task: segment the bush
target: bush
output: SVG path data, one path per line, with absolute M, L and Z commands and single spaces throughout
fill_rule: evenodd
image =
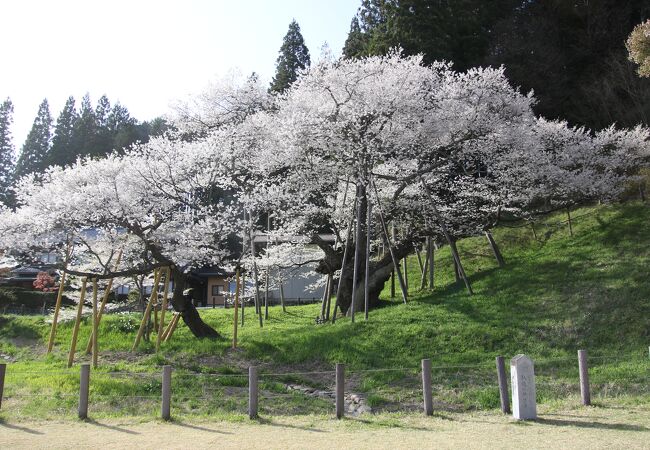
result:
M 2 287 L 0 290 L 0 307 L 8 306 L 13 307 L 20 307 L 24 305 L 25 308 L 32 309 L 41 309 L 44 303 L 48 306 L 52 306 L 56 303 L 57 293 L 55 292 L 43 292 L 17 287 Z M 67 304 L 73 304 L 75 303 L 64 297 L 63 301 Z

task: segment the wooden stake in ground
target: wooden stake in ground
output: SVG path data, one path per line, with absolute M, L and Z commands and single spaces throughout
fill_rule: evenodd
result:
M 234 310 L 233 333 L 233 337 L 232 348 L 235 349 L 237 348 L 237 338 L 238 316 L 238 309 L 240 290 L 240 269 L 238 266 L 236 269 L 236 286 L 235 291 Z
M 131 350 L 133 352 L 138 346 L 144 332 L 146 326 L 149 320 L 152 305 L 157 296 L 157 290 L 162 270 L 158 268 L 155 272 L 151 295 L 148 303 L 143 314 L 143 318 L 140 325 L 138 332 Z
M 388 230 L 384 218 L 379 197 L 377 188 L 373 179 L 372 182 L 375 193 L 378 212 L 380 220 L 380 224 L 390 253 L 394 268 L 396 274 L 397 274 L 400 287 L 402 291 L 403 302 L 407 303 L 407 290 L 399 267 L 398 262 L 393 250 L 391 242 L 388 235 Z
M 93 306 L 93 331 L 92 329 L 93 337 L 92 360 L 93 368 L 97 368 L 98 364 L 98 323 L 99 325 L 98 316 L 98 311 L 97 292 L 98 288 L 97 284 L 98 282 L 97 278 L 93 278 L 93 298 L 92 302 Z
M 182 316 L 180 313 L 178 313 L 174 315 L 173 320 L 170 324 L 169 331 L 166 333 L 164 342 L 168 342 L 170 340 L 177 327 L 180 320 Z
M 82 285 L 80 294 L 80 298 L 77 311 L 76 318 L 73 330 L 70 351 L 69 353 L 67 367 L 72 367 L 74 359 L 74 354 L 75 354 L 78 335 L 81 319 L 86 290 L 87 281 L 87 277 L 82 278 Z
M 420 176 L 420 180 L 425 192 L 430 199 L 432 208 L 437 221 L 449 245 L 455 263 L 460 275 L 464 282 L 469 293 L 473 294 L 472 288 L 461 263 L 455 243 L 448 232 L 447 228 L 436 206 L 432 195 L 422 176 Z
M 101 323 L 102 316 L 111 291 L 114 279 L 110 278 L 106 287 L 105 292 L 101 304 L 99 308 L 98 319 L 99 323 Z M 120 249 L 116 261 L 114 268 L 115 272 L 119 267 L 123 251 L 124 250 Z M 92 334 L 89 338 L 86 348 L 86 353 L 90 354 L 92 346 Z
M 61 275 L 59 288 L 58 290 L 53 319 L 49 340 L 48 345 L 47 353 L 49 354 L 52 350 L 56 333 L 59 312 L 60 310 L 66 275 L 65 270 L 66 270 L 71 257 L 72 246 L 72 240 L 68 244 L 66 252 L 66 258 L 62 275 Z
M 168 297 L 170 284 L 171 272 L 171 267 L 167 267 L 165 270 L 165 284 L 159 325 L 156 342 L 156 351 L 159 351 L 160 345 L 162 339 L 162 335 L 164 330 L 164 320 L 168 302 Z

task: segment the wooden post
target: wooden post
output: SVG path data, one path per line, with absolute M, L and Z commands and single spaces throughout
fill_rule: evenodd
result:
M 351 322 L 355 321 L 357 285 L 359 279 L 359 275 L 361 255 L 361 241 L 360 239 L 362 231 L 362 201 L 357 202 L 356 220 L 355 235 L 354 239 L 355 243 L 355 248 L 353 268 L 353 280 L 351 298 L 350 312 Z M 357 197 L 360 197 L 360 193 L 361 187 L 357 191 Z M 361 186 L 361 180 L 358 180 L 358 186 Z
M 396 286 L 395 281 L 396 271 L 396 267 L 397 267 L 394 263 L 393 269 L 391 273 L 391 279 L 390 277 L 391 282 L 390 287 L 390 295 L 391 299 L 395 299 Z M 391 238 L 393 242 L 396 242 L 396 237 L 395 228 L 394 224 L 391 224 Z M 389 249 L 391 248 L 389 243 Z
M 0 363 L 0 407 L 1 409 L 3 395 L 4 385 L 6 370 L 6 363 Z
M 333 287 L 333 275 L 329 273 L 327 283 L 328 283 L 327 288 L 327 303 L 325 319 L 327 322 L 330 318 L 331 308 L 331 302 Z
M 367 205 L 366 244 L 365 265 L 364 288 L 364 309 L 365 319 L 367 322 L 369 315 L 369 295 L 370 297 L 369 288 L 370 260 L 371 232 L 371 225 L 372 203 L 368 200 Z
M 352 212 L 348 225 L 347 236 L 345 242 L 343 243 L 344 247 L 343 257 L 342 262 L 341 268 L 339 276 L 339 280 L 336 294 L 336 298 L 332 315 L 332 323 L 335 323 L 338 304 L 339 299 L 342 285 L 342 281 L 344 277 L 344 270 L 347 263 L 348 253 L 348 244 L 351 237 L 353 222 L 354 224 L 354 216 L 356 211 L 358 199 L 355 196 L 355 200 L 353 205 Z
M 241 324 L 242 328 L 244 326 L 245 318 L 245 271 L 242 271 L 241 276 L 241 295 L 240 293 L 241 299 Z
M 93 323 L 92 332 L 93 334 L 92 339 L 93 343 L 92 354 L 92 358 L 93 368 L 97 368 L 98 362 L 98 316 L 97 291 L 98 287 L 97 285 L 98 281 L 96 277 L 93 280 L 93 297 L 92 301 L 93 309 Z
M 162 337 L 162 341 L 165 342 L 174 321 L 175 321 L 176 317 L 176 313 L 173 313 L 172 315 L 172 319 L 171 319 L 163 332 Z
M 267 264 L 265 275 L 265 286 L 264 309 L 265 307 L 264 319 L 267 320 L 269 319 L 268 303 L 269 297 L 269 286 L 270 270 L 270 266 Z M 271 224 L 270 213 L 267 213 L 267 236 L 266 255 L 268 259 L 269 246 L 270 238 L 270 232 Z
M 248 411 L 250 419 L 254 419 L 258 417 L 258 374 L 256 366 L 249 366 L 249 404 Z
M 590 390 L 588 373 L 587 352 L 586 350 L 578 350 L 579 369 L 580 383 L 581 396 L 582 404 L 586 406 L 591 405 L 590 398 Z
M 286 312 L 286 308 L 283 283 L 284 282 L 280 281 L 279 288 L 280 300 L 283 313 L 284 312 Z
M 431 237 L 429 237 L 428 240 L 429 265 L 429 289 L 434 290 L 434 280 L 435 260 L 435 250 L 436 246 L 433 245 Z
M 425 269 L 424 262 L 423 262 L 421 254 L 420 249 L 417 245 L 413 244 L 413 247 L 416 254 L 418 264 L 421 274 L 421 275 L 425 273 Z
M 497 374 L 500 396 L 501 409 L 504 414 L 510 414 L 511 412 L 509 398 L 505 368 L 504 356 L 496 356 L 496 364 Z
M 157 296 L 157 290 L 160 279 L 161 271 L 159 268 L 155 272 L 151 295 L 148 303 L 143 314 L 143 318 L 140 325 L 136 338 L 132 347 L 131 352 L 135 351 L 144 333 L 145 328 L 148 322 L 151 310 L 153 303 Z
M 71 248 L 72 242 L 69 242 L 66 253 L 66 259 L 64 267 L 64 271 L 61 276 L 60 281 L 59 289 L 58 290 L 53 319 L 48 345 L 47 353 L 50 354 L 53 348 L 57 325 L 58 317 L 60 310 L 66 275 L 65 271 L 69 262 L 71 255 Z
M 494 255 L 496 260 L 497 260 L 499 267 L 503 267 L 505 266 L 505 262 L 503 257 L 500 251 L 498 246 L 494 240 L 493 236 L 489 230 L 486 230 L 484 233 L 489 243 Z
M 162 383 L 162 400 L 161 415 L 163 420 L 170 420 L 171 416 L 170 414 L 171 394 L 171 377 L 172 369 L 170 365 L 163 366 Z
M 182 315 L 183 314 L 179 313 L 174 316 L 174 321 L 170 325 L 170 329 L 165 338 L 165 342 L 169 341 L 171 338 L 174 332 L 177 327 Z
M 159 325 L 156 342 L 156 351 L 159 351 L 163 335 L 164 329 L 164 321 L 165 313 L 167 308 L 170 283 L 171 273 L 171 268 L 167 267 L 165 270 L 165 285 L 164 289 L 162 305 L 161 309 Z
M 336 403 L 336 418 L 339 419 L 343 418 L 344 414 L 344 364 L 338 363 L 336 365 Z
M 407 304 L 407 291 L 398 262 L 397 258 L 395 256 L 388 234 L 388 230 L 385 222 L 379 197 L 377 188 L 373 179 L 372 182 L 376 198 L 376 202 L 381 225 L 385 240 L 388 246 L 394 268 L 398 278 L 402 292 L 403 302 Z M 394 227 L 393 230 L 394 233 Z
M 421 363 L 422 371 L 423 392 L 424 400 L 424 409 L 425 415 L 429 416 L 433 415 L 432 388 L 431 361 L 430 359 L 422 359 Z
M 89 364 L 86 363 L 81 365 L 80 370 L 80 391 L 79 398 L 78 417 L 83 420 L 87 419 L 88 415 L 89 384 L 90 368 Z
M 439 225 L 449 245 L 455 263 L 460 275 L 463 280 L 470 295 L 473 295 L 473 290 L 464 270 L 454 241 L 449 233 L 441 215 L 436 207 L 434 199 L 422 176 L 420 176 L 421 183 L 425 191 L 431 202 L 431 205 Z
M 566 209 L 568 220 L 569 229 L 570 233 L 570 236 L 573 237 L 572 221 L 570 213 L 570 209 L 568 206 Z
M 80 298 L 77 310 L 76 318 L 73 330 L 71 345 L 68 358 L 67 367 L 72 367 L 77 344 L 78 334 L 79 329 L 82 315 L 82 311 L 85 297 L 87 281 L 87 277 L 83 277 Z
M 101 304 L 99 308 L 98 319 L 98 324 L 100 323 L 112 288 L 114 279 L 110 278 L 106 287 L 105 292 Z M 120 249 L 115 264 L 114 269 L 117 270 L 121 261 L 123 251 L 124 250 Z M 92 347 L 92 334 L 89 338 L 86 348 L 86 353 L 90 354 Z
M 406 256 L 403 258 L 404 270 L 404 283 L 408 296 L 408 256 Z
M 238 308 L 240 289 L 240 269 L 238 266 L 236 269 L 236 286 L 235 290 L 234 311 L 233 334 L 232 348 L 235 349 L 237 348 L 237 338 L 238 316 Z
M 426 288 L 427 284 L 427 276 L 429 265 L 429 258 L 428 247 L 426 244 L 424 248 L 425 256 L 422 269 L 420 284 L 420 290 L 424 290 Z M 428 241 L 429 237 L 428 239 L 427 237 L 427 243 Z

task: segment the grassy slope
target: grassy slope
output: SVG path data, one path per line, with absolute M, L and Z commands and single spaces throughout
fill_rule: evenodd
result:
M 438 401 L 451 405 L 494 407 L 498 401 L 492 370 L 494 356 L 526 353 L 538 361 L 536 370 L 540 377 L 540 398 L 553 400 L 575 392 L 575 353 L 578 348 L 588 348 L 593 359 L 592 381 L 603 390 L 647 396 L 646 386 L 650 371 L 646 350 L 650 340 L 650 226 L 650 208 L 636 203 L 622 206 L 586 208 L 574 212 L 574 237 L 569 237 L 564 215 L 553 216 L 536 228 L 539 240 L 534 240 L 531 228 L 501 228 L 493 232 L 507 261 L 507 267 L 498 269 L 484 238 L 465 239 L 458 245 L 476 294 L 469 297 L 461 284 L 454 283 L 447 247 L 436 253 L 436 290 L 420 292 L 417 260 L 413 257 L 409 260 L 410 302 L 386 301 L 383 307 L 371 312 L 369 323 L 360 316 L 354 324 L 344 317 L 335 324 L 315 325 L 319 305 L 292 307 L 284 315 L 279 308 L 270 308 L 271 319 L 260 330 L 249 307 L 246 326 L 238 332 L 243 352 L 228 352 L 229 341 L 199 341 L 191 337 L 185 327 L 181 327 L 159 355 L 152 354 L 152 344 L 144 344 L 137 358 L 125 358 L 135 333 L 136 316 L 107 316 L 102 324 L 100 344 L 104 351 L 115 351 L 102 366 L 107 370 L 159 370 L 155 367 L 167 361 L 191 371 L 239 374 L 250 359 L 266 365 L 267 371 L 316 370 L 328 369 L 335 362 L 346 362 L 351 370 L 409 368 L 405 371 L 360 373 L 353 379 L 356 389 L 369 392 L 371 404 L 388 406 L 399 401 L 417 405 L 418 389 L 417 368 L 422 357 L 432 358 L 434 365 L 469 365 L 477 367 L 440 369 L 434 373 Z M 16 370 L 57 370 L 62 367 L 71 332 L 70 323 L 60 325 L 57 342 L 61 352 L 46 358 L 11 342 L 12 336 L 33 337 L 45 343 L 49 326 L 40 318 L 12 318 L 0 322 L 0 352 L 17 356 Z M 232 333 L 232 310 L 204 310 L 203 316 L 229 339 Z M 129 389 L 112 380 L 104 394 L 141 395 L 158 390 L 157 382 L 134 383 Z M 226 377 L 212 386 L 216 389 L 241 384 L 241 379 Z M 271 379 L 267 386 L 272 392 L 283 389 Z M 88 324 L 81 331 L 81 343 L 87 342 Z M 616 354 L 621 360 L 598 359 Z M 320 384 L 303 376 L 304 383 Z M 34 379 L 33 384 L 48 384 Z

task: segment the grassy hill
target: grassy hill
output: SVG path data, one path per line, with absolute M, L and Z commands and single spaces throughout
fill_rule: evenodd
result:
M 419 291 L 419 270 L 416 257 L 409 259 L 410 300 L 407 304 L 388 299 L 388 288 L 383 292 L 384 306 L 372 311 L 368 323 L 359 315 L 355 324 L 343 317 L 334 324 L 315 324 L 319 305 L 289 307 L 286 314 L 276 307 L 270 308 L 270 318 L 260 330 L 249 307 L 246 325 L 239 330 L 240 351 L 229 351 L 232 328 L 232 310 L 204 310 L 201 315 L 227 338 L 219 341 L 197 341 L 183 325 L 157 355 L 148 342 L 135 354 L 129 353 L 139 315 L 107 315 L 100 329 L 101 368 L 95 382 L 97 396 L 104 396 L 103 413 L 114 414 L 110 401 L 122 395 L 151 396 L 159 391 L 159 365 L 173 363 L 182 398 L 175 397 L 176 406 L 190 415 L 242 412 L 245 367 L 257 363 L 265 374 L 262 387 L 279 396 L 286 394 L 284 383 L 290 381 L 317 387 L 327 387 L 334 378 L 327 373 L 335 362 L 344 362 L 351 373 L 350 388 L 365 395 L 370 406 L 388 411 L 419 408 L 420 399 L 419 363 L 421 358 L 431 358 L 434 368 L 435 398 L 439 408 L 497 408 L 498 394 L 494 377 L 494 356 L 524 353 L 535 359 L 539 397 L 542 402 L 576 401 L 578 390 L 576 351 L 585 347 L 589 352 L 595 399 L 639 402 L 650 401 L 650 360 L 647 353 L 650 342 L 650 207 L 637 203 L 595 207 L 572 211 L 574 236 L 570 236 L 564 213 L 555 215 L 535 225 L 536 239 L 530 226 L 502 227 L 493 232 L 506 260 L 506 267 L 498 268 L 484 237 L 459 241 L 461 257 L 476 294 L 470 297 L 461 283 L 455 283 L 448 248 L 436 252 L 435 290 Z M 16 400 L 24 414 L 47 415 L 48 408 L 73 408 L 75 400 L 64 396 L 78 387 L 78 370 L 63 371 L 72 328 L 70 321 L 59 326 L 56 352 L 48 357 L 43 354 L 49 326 L 42 317 L 0 316 L 0 353 L 12 357 L 7 386 L 14 380 Z M 329 403 L 293 394 L 271 408 L 276 412 L 327 411 Z M 28 398 L 20 404 L 18 396 L 37 388 L 49 390 L 60 398 L 38 404 Z M 204 392 L 224 393 L 222 400 L 192 401 L 200 383 Z M 107 373 L 118 371 L 141 371 L 143 380 L 128 379 L 128 384 Z M 46 372 L 56 370 L 65 381 L 52 383 Z M 88 336 L 88 320 L 79 334 L 83 348 Z M 136 402 L 129 411 L 137 415 L 148 408 Z M 199 383 L 196 373 L 205 374 Z M 20 376 L 22 370 L 33 374 Z

